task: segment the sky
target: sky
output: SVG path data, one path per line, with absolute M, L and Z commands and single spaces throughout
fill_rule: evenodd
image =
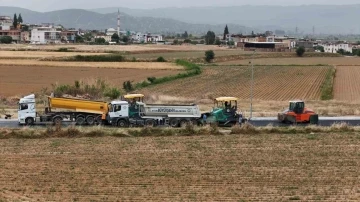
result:
M 209 6 L 228 6 L 251 5 L 277 5 L 290 6 L 297 5 L 320 4 L 333 5 L 356 4 L 360 4 L 359 0 L 297 0 L 227 0 L 100 0 L 102 1 L 96 0 L 0 0 L 0 6 L 12 6 L 26 8 L 31 10 L 43 12 L 44 11 L 50 11 L 64 9 L 75 8 L 88 9 L 110 7 L 118 7 L 137 8 L 146 9 L 168 7 L 190 7 L 194 6 L 198 7 Z

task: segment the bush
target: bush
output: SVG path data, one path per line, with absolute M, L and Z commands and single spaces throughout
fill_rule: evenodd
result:
M 193 42 L 189 39 L 186 39 L 182 42 L 185 43 L 190 43 Z
M 90 62 L 122 62 L 126 60 L 122 55 L 116 54 L 111 54 L 109 55 L 77 55 L 73 57 L 66 59 L 66 61 L 73 61 Z
M 91 99 L 101 99 L 104 97 L 108 97 L 112 99 L 115 99 L 121 96 L 121 91 L 118 89 L 111 86 L 103 80 L 99 79 L 95 79 L 97 80 L 87 81 L 88 82 L 80 81 L 76 81 L 75 80 L 74 85 L 64 84 L 53 84 L 53 91 L 55 96 L 57 97 L 61 97 L 65 95 L 69 95 L 75 97 L 83 97 Z
M 57 52 L 69 52 L 68 48 L 59 48 Z
M 205 61 L 207 62 L 211 62 L 215 57 L 215 53 L 211 50 L 209 50 L 205 52 Z
M 8 44 L 12 43 L 12 37 L 8 36 L 2 36 L 4 37 L 0 37 L 0 42 L 6 44 Z
M 154 83 L 156 79 L 156 77 L 148 77 L 147 79 L 150 83 Z
M 126 92 L 130 92 L 134 90 L 134 89 L 131 82 L 129 81 L 125 81 L 127 82 L 123 82 L 123 88 Z
M 297 56 L 302 57 L 305 52 L 305 48 L 302 46 L 300 47 L 298 47 L 296 51 Z
M 161 56 L 157 58 L 156 62 L 166 62 L 166 60 Z

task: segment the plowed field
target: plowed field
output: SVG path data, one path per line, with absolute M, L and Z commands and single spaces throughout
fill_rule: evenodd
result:
M 360 66 L 339 66 L 341 67 L 337 67 L 336 75 L 334 83 L 334 98 L 335 100 L 346 101 L 360 101 Z
M 294 135 L 272 135 L 214 136 L 182 137 L 117 138 L 84 138 L 44 139 L 38 140 L 12 139 L 0 141 L 0 200 L 5 201 L 265 201 L 289 201 L 293 200 L 312 201 L 360 201 L 359 187 L 360 165 L 359 151 L 360 139 L 358 134 Z
M 49 87 L 57 82 L 63 84 L 73 84 L 75 80 L 82 80 L 98 78 L 106 79 L 110 83 L 122 87 L 122 83 L 128 80 L 137 82 L 144 80 L 148 77 L 154 76 L 155 77 L 159 77 L 167 75 L 177 74 L 180 71 L 174 70 L 155 70 L 133 69 L 116 69 L 106 68 L 84 67 L 52 67 L 30 66 L 0 66 L 0 95 L 5 96 L 23 95 L 39 91 L 45 87 Z
M 255 67 L 254 80 L 254 99 L 261 100 L 282 100 L 297 99 L 316 100 L 320 98 L 320 88 L 330 67 L 319 66 L 311 67 L 299 67 L 271 66 L 267 67 L 264 66 L 260 67 Z M 236 67 L 228 67 L 220 66 L 218 67 L 205 67 L 203 74 L 198 76 L 174 81 L 164 84 L 158 85 L 142 90 L 145 93 L 156 93 L 175 96 L 202 99 L 221 96 L 235 96 L 244 99 L 250 99 L 251 73 L 251 68 L 246 66 Z

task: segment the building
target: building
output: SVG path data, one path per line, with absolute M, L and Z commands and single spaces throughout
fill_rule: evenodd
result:
M 95 36 L 95 39 L 102 38 L 104 38 L 106 42 L 111 42 L 111 35 L 103 34 L 99 34 Z
M 12 38 L 12 40 L 15 42 L 20 42 L 21 38 L 21 31 L 19 30 L 0 30 L 0 37 L 7 36 L 13 37 Z
M 31 34 L 31 43 L 40 44 L 56 43 L 60 43 L 61 39 L 61 31 L 57 31 L 56 29 L 51 26 L 47 27 L 39 27 L 32 29 Z
M 156 35 L 148 33 L 149 34 L 143 34 L 139 32 L 137 33 L 136 34 L 131 36 L 131 39 L 134 41 L 141 43 L 155 43 L 161 41 L 163 41 L 163 36 L 161 35 Z
M 277 36 L 273 35 L 271 36 L 267 36 L 266 38 L 266 42 L 279 42 L 287 44 L 288 48 L 290 49 L 294 49 L 296 46 L 296 42 L 295 38 L 286 36 Z
M 308 40 L 300 40 L 302 41 L 298 41 L 296 42 L 298 47 L 304 47 L 306 49 L 313 49 L 314 47 L 314 41 Z
M 21 33 L 21 37 L 20 41 L 23 43 L 30 43 L 31 41 L 31 36 L 29 31 L 24 31 L 22 32 Z
M 117 30 L 114 29 L 114 28 L 110 28 L 106 30 L 106 35 L 111 36 L 116 33 L 118 33 Z
M 60 35 L 61 37 L 61 41 L 68 43 L 75 43 L 76 41 L 75 42 L 76 38 L 76 35 L 80 34 L 79 33 L 79 31 L 75 30 L 63 30 L 65 31 L 61 31 Z
M 0 30 L 10 30 L 13 25 L 13 19 L 12 21 L 11 17 L 7 16 L 0 16 Z
M 244 50 L 247 51 L 253 51 L 255 50 L 261 52 L 290 52 L 290 50 L 286 43 L 278 42 L 245 42 L 244 45 Z
M 324 47 L 324 52 L 331 53 L 336 53 L 341 49 L 342 49 L 346 52 L 348 52 L 352 53 L 353 49 L 352 45 L 349 44 L 344 42 L 336 42 L 334 43 L 327 43 L 319 44 L 319 45 Z

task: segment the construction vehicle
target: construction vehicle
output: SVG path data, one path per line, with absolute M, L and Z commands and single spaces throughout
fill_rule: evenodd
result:
M 78 125 L 88 125 L 101 124 L 106 118 L 108 111 L 108 102 L 102 102 L 85 100 L 70 98 L 60 98 L 48 97 L 48 106 L 45 110 L 45 113 L 43 115 L 39 116 L 36 110 L 36 103 L 35 96 L 33 94 L 20 99 L 19 105 L 18 118 L 19 124 L 32 125 L 36 123 L 52 122 L 56 124 L 60 124 L 64 121 L 74 122 Z
M 176 105 L 154 104 L 148 104 L 144 103 L 144 94 L 129 94 L 124 96 L 124 100 L 129 103 L 129 118 L 130 116 L 129 125 L 150 125 L 148 126 L 156 125 L 168 125 L 172 127 L 182 127 L 189 123 L 196 124 L 200 118 L 201 114 L 198 106 L 194 104 L 188 105 Z
M 200 121 L 204 124 L 215 124 L 219 126 L 233 126 L 237 124 L 237 123 L 241 124 L 246 122 L 247 120 L 243 118 L 242 114 L 237 112 L 237 104 L 238 98 L 234 97 L 220 97 L 215 99 L 214 100 L 214 107 L 211 112 L 203 114 L 202 115 L 202 121 Z
M 191 122 L 195 123 L 201 116 L 200 110 L 197 105 L 148 105 L 142 102 L 114 101 L 110 103 L 69 98 L 58 98 L 48 97 L 48 106 L 45 110 L 45 114 L 40 116 L 38 114 L 36 110 L 35 99 L 35 95 L 30 95 L 20 99 L 19 105 L 18 118 L 20 124 L 32 125 L 36 123 L 51 122 L 55 124 L 60 124 L 64 121 L 74 122 L 78 125 L 92 125 L 102 123 L 120 127 L 139 126 L 149 126 L 168 125 L 174 127 L 183 126 Z
M 303 123 L 318 124 L 319 119 L 318 115 L 314 111 L 310 109 L 305 107 L 305 105 L 304 101 L 298 100 L 293 100 L 295 101 L 290 101 L 289 108 L 284 111 L 283 112 L 278 114 L 278 121 L 284 123 L 292 123 L 290 124 L 299 123 Z

